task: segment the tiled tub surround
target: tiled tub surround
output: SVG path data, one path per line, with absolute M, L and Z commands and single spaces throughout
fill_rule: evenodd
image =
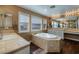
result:
M 26 54 L 30 53 L 30 43 L 18 35 L 19 34 L 13 33 L 5 33 L 7 34 L 3 34 L 3 37 L 0 41 L 0 53 L 3 54 L 8 53 L 12 53 L 23 54 L 27 53 Z
M 61 40 L 62 39 L 58 37 L 54 38 L 46 38 L 40 37 L 33 35 L 33 37 L 32 42 L 39 47 L 44 50 L 44 53 L 51 52 L 60 52 L 61 46 L 60 48 L 61 43 L 60 45 Z

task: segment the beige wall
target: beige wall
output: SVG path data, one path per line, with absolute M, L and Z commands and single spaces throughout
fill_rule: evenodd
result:
M 15 30 L 18 30 L 17 25 L 18 27 L 18 12 L 22 12 L 29 13 L 31 16 L 31 14 L 40 16 L 44 18 L 48 18 L 44 16 L 36 13 L 29 10 L 24 9 L 14 5 L 0 5 L 0 12 L 3 13 L 10 13 L 14 16 L 12 17 L 13 21 L 13 26 Z M 30 28 L 31 28 L 31 27 L 30 26 Z
M 29 13 L 30 14 L 30 18 L 31 20 L 31 14 L 41 16 L 41 17 L 46 18 L 48 19 L 49 18 L 44 16 L 31 11 L 24 9 L 14 5 L 0 5 L 0 13 L 11 13 L 13 15 L 12 20 L 13 22 L 13 26 L 16 32 L 17 32 L 18 28 L 18 12 L 22 12 Z M 31 39 L 31 34 L 29 33 L 21 33 L 23 34 L 19 34 L 26 39 L 29 39 L 27 40 Z M 30 21 L 30 22 L 31 22 L 32 21 Z M 31 27 L 30 26 L 30 28 L 31 28 Z

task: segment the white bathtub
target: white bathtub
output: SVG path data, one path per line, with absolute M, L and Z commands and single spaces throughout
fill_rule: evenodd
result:
M 60 48 L 61 50 L 60 45 L 61 38 L 55 35 L 47 33 L 39 33 L 35 35 L 33 35 L 33 37 L 32 42 L 39 47 L 45 51 L 45 53 L 50 52 L 60 52 Z
M 53 34 L 45 33 L 37 33 L 39 34 L 35 34 L 34 36 L 47 39 L 51 39 L 54 40 L 52 39 L 59 37 Z

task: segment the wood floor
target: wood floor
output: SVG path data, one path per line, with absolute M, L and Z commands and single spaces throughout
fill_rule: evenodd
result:
M 63 53 L 68 54 L 79 54 L 79 42 L 75 41 L 71 41 L 71 40 L 66 39 L 64 40 L 65 44 L 62 50 L 63 50 Z
M 79 54 L 79 42 L 72 41 L 67 39 L 64 39 L 63 43 L 64 41 L 64 45 L 63 48 L 62 48 L 60 53 L 55 52 L 57 53 L 50 52 L 52 53 L 49 53 L 49 52 L 46 54 Z M 30 51 L 31 54 L 36 50 L 40 48 L 38 47 L 32 43 L 31 44 Z
M 30 53 L 32 54 L 35 50 L 39 49 L 39 47 L 32 43 L 31 42 L 30 49 Z

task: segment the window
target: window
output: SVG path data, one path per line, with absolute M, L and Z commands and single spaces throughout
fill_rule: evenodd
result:
M 0 14 L 0 27 L 6 29 L 12 28 L 12 14 L 8 13 L 4 14 Z M 3 19 L 4 19 L 4 20 L 3 21 Z
M 52 29 L 54 26 L 54 21 L 52 21 Z
M 53 22 L 53 26 L 54 28 L 58 28 L 58 22 Z
M 11 15 L 6 15 L 5 19 L 4 20 L 4 28 L 7 29 L 10 27 L 12 28 L 12 15 L 10 16 Z
M 42 30 L 42 18 L 38 16 L 32 15 L 31 18 L 31 31 L 38 31 Z
M 47 19 L 43 19 L 43 27 L 42 25 L 44 31 L 45 30 L 47 29 Z
M 64 27 L 62 26 L 64 25 L 60 23 L 60 28 Z
M 2 14 L 0 14 L 0 28 L 3 27 L 3 18 L 4 14 L 2 17 Z
M 18 22 L 19 26 L 19 32 L 29 32 L 29 14 L 23 13 L 24 12 L 19 12 L 19 24 Z

